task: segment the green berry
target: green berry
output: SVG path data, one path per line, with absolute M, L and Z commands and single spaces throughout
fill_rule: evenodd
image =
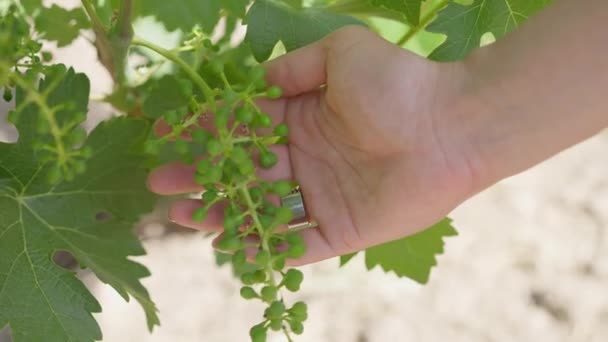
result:
M 87 133 L 85 129 L 84 128 L 79 126 L 72 130 L 68 136 L 68 140 L 69 144 L 73 146 L 77 146 L 82 145 L 85 141 L 87 137 Z
M 256 283 L 261 283 L 266 281 L 266 274 L 265 272 L 261 270 L 258 270 L 253 273 L 253 276 Z
M 304 321 L 308 318 L 307 311 L 307 305 L 303 302 L 299 301 L 301 302 L 296 302 L 289 311 L 290 316 L 292 316 L 295 320 L 300 321 Z
M 50 169 L 46 176 L 47 180 L 48 183 L 52 185 L 56 184 L 61 180 L 62 176 L 59 166 L 55 165 Z
M 263 325 L 265 324 L 259 324 L 251 328 L 250 332 L 250 336 L 252 340 L 252 342 L 266 342 L 267 338 L 267 328 Z
M 280 181 L 276 181 L 272 186 L 272 191 L 276 194 L 282 197 L 287 195 L 292 192 L 292 191 L 295 187 L 292 182 L 284 180 Z
M 286 273 L 283 279 L 283 282 L 285 286 L 289 291 L 294 292 L 298 291 L 303 280 L 303 273 L 300 271 L 295 269 L 291 269 L 286 272 Z
M 272 126 L 272 120 L 270 116 L 266 114 L 262 113 L 259 113 L 255 118 L 253 122 L 254 125 L 259 127 L 263 127 L 267 128 Z
M 277 86 L 271 86 L 266 92 L 266 96 L 271 99 L 276 99 L 280 98 L 283 94 L 283 92 L 281 88 Z
M 282 301 L 274 301 L 266 310 L 266 312 L 269 318 L 273 319 L 274 318 L 280 318 L 285 311 L 285 307 Z
M 283 326 L 283 322 L 282 319 L 274 319 L 270 321 L 270 325 L 269 325 L 272 330 L 277 331 L 281 330 Z
M 274 128 L 273 133 L 276 136 L 284 137 L 288 136 L 289 131 L 288 127 L 285 123 L 281 123 Z
M 207 152 L 212 156 L 216 156 L 221 152 L 222 148 L 221 144 L 217 139 L 211 138 L 207 143 Z
M 251 67 L 249 77 L 250 81 L 256 81 L 264 79 L 265 75 L 266 72 L 264 68 L 260 66 L 257 66 L 252 68 Z
M 284 207 L 279 207 L 276 209 L 275 216 L 275 221 L 278 225 L 285 224 L 289 223 L 293 218 L 293 213 L 290 208 Z
M 207 203 L 211 203 L 215 201 L 218 197 L 218 195 L 216 191 L 208 190 L 202 194 L 202 199 Z
M 257 294 L 253 288 L 248 286 L 245 286 L 240 289 L 240 294 L 242 298 L 247 299 L 252 299 L 257 297 Z
M 232 149 L 230 156 L 233 161 L 238 164 L 238 163 L 243 162 L 249 160 L 249 155 L 247 151 L 243 148 L 239 146 L 237 146 Z
M 208 212 L 208 209 L 205 207 L 199 207 L 201 208 L 197 208 L 193 213 L 192 218 L 195 222 L 200 222 L 204 221 L 207 216 Z
M 273 262 L 273 266 L 272 266 L 275 271 L 281 271 L 285 266 L 285 257 L 282 256 L 276 257 Z
M 241 266 L 245 264 L 246 262 L 246 254 L 244 250 L 240 250 L 233 254 L 232 257 L 232 261 L 233 265 L 237 266 Z
M 44 51 L 40 53 L 44 62 L 48 62 L 52 60 L 53 56 L 51 52 L 45 51 Z
M 300 321 L 292 320 L 289 323 L 291 330 L 293 333 L 298 335 L 302 334 L 304 329 L 303 325 Z
M 270 151 L 265 151 L 260 154 L 259 161 L 261 166 L 266 169 L 269 169 L 276 165 L 278 161 L 278 158 L 276 154 Z
M 236 237 L 232 237 L 226 236 L 220 240 L 218 244 L 218 246 L 221 250 L 228 251 L 235 250 L 241 247 L 241 241 Z
M 263 300 L 267 302 L 271 302 L 275 300 L 277 296 L 277 288 L 273 286 L 266 286 L 262 288 L 261 292 L 261 296 Z
M 258 265 L 263 266 L 267 264 L 270 259 L 270 256 L 268 252 L 263 250 L 258 252 L 255 258 L 255 261 Z
M 6 102 L 10 102 L 13 98 L 13 94 L 10 88 L 6 87 L 5 86 L 3 94 L 3 98 Z
M 256 283 L 255 279 L 254 272 L 246 272 L 241 275 L 241 282 L 246 285 L 251 285 Z
M 240 107 L 236 109 L 235 114 L 237 120 L 242 123 L 247 124 L 251 123 L 254 117 L 254 113 L 250 110 L 244 107 Z

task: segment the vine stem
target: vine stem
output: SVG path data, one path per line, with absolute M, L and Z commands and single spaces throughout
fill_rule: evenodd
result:
M 107 34 L 108 30 L 108 29 L 103 23 L 97 14 L 97 13 L 94 6 L 93 5 L 90 0 L 81 0 L 81 2 L 85 10 L 85 11 L 91 20 L 93 25 L 94 31 L 97 32 Z
M 446 6 L 450 0 L 443 0 L 439 2 L 424 15 L 417 26 L 411 27 L 397 43 L 397 45 L 402 46 L 408 42 L 419 32 L 427 27 L 430 22 L 434 19 L 438 12 Z
M 212 111 L 218 110 L 215 101 L 214 91 L 201 76 L 176 54 L 172 51 L 136 37 L 131 42 L 132 45 L 145 47 L 157 53 L 178 65 L 201 90 L 205 98 L 210 105 Z

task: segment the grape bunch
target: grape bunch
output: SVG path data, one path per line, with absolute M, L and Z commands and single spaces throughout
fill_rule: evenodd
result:
M 302 301 L 289 306 L 280 295 L 283 290 L 294 292 L 299 290 L 303 279 L 303 273 L 296 269 L 286 269 L 286 259 L 302 257 L 306 249 L 299 233 L 285 228 L 294 217 L 291 209 L 281 206 L 278 199 L 291 193 L 296 189 L 296 184 L 289 180 L 267 181 L 257 175 L 257 169 L 272 169 L 278 162 L 278 156 L 273 150 L 273 145 L 286 143 L 289 130 L 285 123 L 277 123 L 257 105 L 259 99 L 279 99 L 283 94 L 279 87 L 266 85 L 264 68 L 257 66 L 251 67 L 243 84 L 231 84 L 220 59 L 211 57 L 207 66 L 213 76 L 220 80 L 212 87 L 196 73 L 186 69 L 184 74 L 191 79 L 181 78 L 173 82 L 187 100 L 182 106 L 163 112 L 161 118 L 171 131 L 159 137 L 151 137 L 146 146 L 152 154 L 169 145 L 183 161 L 196 165 L 195 181 L 205 189 L 200 197 L 201 206 L 192 213 L 194 221 L 203 222 L 211 210 L 223 210 L 223 230 L 216 247 L 231 254 L 231 260 L 235 267 L 252 264 L 254 269 L 241 275 L 243 286 L 240 291 L 241 296 L 248 300 L 259 300 L 269 305 L 264 312 L 264 319 L 249 331 L 254 342 L 265 341 L 268 330 L 283 331 L 291 341 L 290 333 L 300 334 L 304 331 L 302 323 L 307 317 L 307 306 Z M 171 53 L 149 43 L 142 44 L 174 59 Z M 199 42 L 209 50 L 218 52 L 216 45 L 205 39 Z M 198 87 L 198 91 L 193 89 L 192 83 Z

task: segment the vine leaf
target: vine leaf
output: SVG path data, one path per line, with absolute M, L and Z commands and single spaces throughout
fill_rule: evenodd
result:
M 49 164 L 39 160 L 34 143 L 36 128 L 35 109 L 23 111 L 17 125 L 20 135 L 16 144 L 0 143 L 0 329 L 9 324 L 14 342 L 61 341 L 92 341 L 101 339 L 101 332 L 91 313 L 102 311 L 99 303 L 72 272 L 59 267 L 53 261 L 54 254 L 62 250 L 72 254 L 82 266 L 90 268 L 100 280 L 110 285 L 125 299 L 134 298 L 144 307 L 150 329 L 159 323 L 155 308 L 140 280 L 150 274 L 145 267 L 127 259 L 131 256 L 144 255 L 144 250 L 130 230 L 140 215 L 153 209 L 154 198 L 146 189 L 144 182 L 146 171 L 141 167 L 143 142 L 149 130 L 147 122 L 129 118 L 115 118 L 99 124 L 84 143 L 93 153 L 87 164 L 87 172 L 75 177 L 73 181 L 52 185 L 48 183 Z M 71 89 L 68 82 L 59 82 L 56 91 L 63 94 Z M 77 78 L 87 77 L 82 74 L 77 74 Z
M 297 9 L 279 1 L 269 0 L 256 0 L 248 11 L 246 19 L 248 25 L 245 40 L 250 44 L 254 57 L 260 62 L 268 59 L 277 43 L 281 40 L 288 51 L 304 46 L 320 39 L 341 27 L 348 25 L 365 25 L 353 17 L 331 13 L 320 8 L 311 8 Z
M 141 16 L 151 15 L 157 18 L 169 31 L 180 30 L 184 32 L 190 32 L 196 25 L 200 25 L 204 32 L 211 33 L 219 22 L 222 9 L 235 16 L 244 16 L 249 0 L 181 0 L 178 5 L 174 1 L 160 0 L 146 0 L 136 2 L 134 7 L 136 15 Z
M 428 282 L 432 267 L 436 265 L 436 255 L 443 253 L 443 238 L 457 235 L 457 231 L 453 227 L 449 218 L 446 218 L 433 226 L 417 234 L 404 238 L 369 248 L 365 250 L 365 263 L 368 271 L 378 265 L 386 272 L 393 272 L 400 277 L 407 277 L 423 284 Z M 345 255 L 340 257 L 340 265 L 343 266 L 353 258 L 357 253 Z
M 426 29 L 431 32 L 447 34 L 447 40 L 432 53 L 429 58 L 440 61 L 448 61 L 461 59 L 467 56 L 470 51 L 480 46 L 481 37 L 486 33 L 491 32 L 497 40 L 514 29 L 529 17 L 549 4 L 553 0 L 474 0 L 471 5 L 463 5 L 456 2 L 450 2 L 447 7 L 440 12 L 438 16 Z
M 382 7 L 387 9 L 396 11 L 403 14 L 406 18 L 409 24 L 413 26 L 418 25 L 420 20 L 421 6 L 423 0 L 370 0 L 374 6 Z
M 59 47 L 65 46 L 69 45 L 72 41 L 78 37 L 80 30 L 90 28 L 90 23 L 84 11 L 80 8 L 76 8 L 68 10 L 54 4 L 50 7 L 42 7 L 40 13 L 36 16 L 35 21 L 36 30 L 42 34 L 44 39 L 51 41 L 55 41 Z

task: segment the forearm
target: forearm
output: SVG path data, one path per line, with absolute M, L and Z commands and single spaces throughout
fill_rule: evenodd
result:
M 555 4 L 531 19 L 518 30 L 497 43 L 481 49 L 471 55 L 464 65 L 466 84 L 464 94 L 466 104 L 448 120 L 459 125 L 458 132 L 469 149 L 472 167 L 480 185 L 478 190 L 499 180 L 522 171 L 595 134 L 608 126 L 608 27 L 608 0 L 557 0 Z

